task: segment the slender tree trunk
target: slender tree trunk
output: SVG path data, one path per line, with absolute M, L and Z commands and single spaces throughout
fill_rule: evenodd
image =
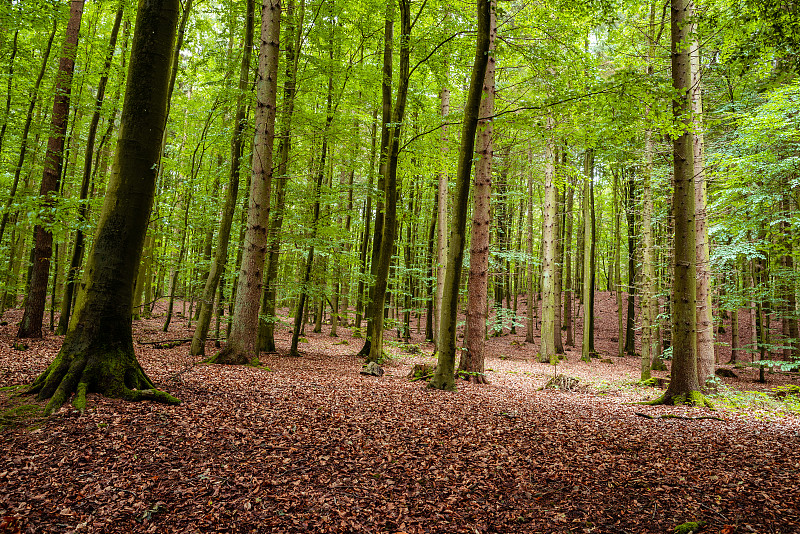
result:
M 269 228 L 269 243 L 266 278 L 264 290 L 262 312 L 268 317 L 262 323 L 259 329 L 259 349 L 272 353 L 276 350 L 274 334 L 277 299 L 277 278 L 280 254 L 281 234 L 285 211 L 286 186 L 289 178 L 288 169 L 291 146 L 292 119 L 294 110 L 297 80 L 298 61 L 301 47 L 302 39 L 305 0 L 300 0 L 299 11 L 295 19 L 294 8 L 294 0 L 289 0 L 286 13 L 287 26 L 286 37 L 286 65 L 279 146 L 278 150 L 279 158 L 275 188 L 275 208 Z
M 83 13 L 84 0 L 72 0 L 69 20 L 66 32 L 60 60 L 53 106 L 51 130 L 46 153 L 44 168 L 39 194 L 41 198 L 41 209 L 46 210 L 53 206 L 60 187 L 60 179 L 64 158 L 64 141 L 68 124 L 71 88 L 81 21 Z M 21 338 L 42 338 L 42 327 L 49 273 L 50 259 L 52 255 L 52 230 L 41 224 L 37 224 L 34 229 L 35 245 L 33 255 L 33 265 L 25 309 L 17 336 Z M 51 215 L 42 215 L 42 220 L 47 224 L 55 222 Z
M 372 320 L 370 326 L 370 351 L 366 358 L 367 362 L 376 361 L 382 357 L 384 308 L 388 278 L 397 229 L 396 205 L 398 193 L 397 172 L 401 127 L 403 122 L 409 83 L 410 61 L 410 42 L 411 24 L 409 0 L 399 0 L 399 6 L 401 26 L 398 84 L 396 99 L 392 115 L 392 126 L 390 130 L 390 148 L 386 167 L 384 196 L 385 200 L 383 230 L 373 288 Z
M 704 165 L 704 147 L 702 89 L 699 42 L 695 34 L 692 38 L 690 58 L 692 82 L 691 89 L 693 144 L 693 156 L 696 238 L 696 280 L 698 381 L 701 387 L 710 379 L 714 379 L 715 363 L 714 334 L 712 312 L 710 258 L 706 207 L 707 189 Z M 696 32 L 696 22 L 692 20 L 693 32 Z
M 257 102 L 255 116 L 255 132 L 253 144 L 253 169 L 247 216 L 247 229 L 243 246 L 242 262 L 239 275 L 231 332 L 226 344 L 220 352 L 210 360 L 214 363 L 241 364 L 258 362 L 258 320 L 265 256 L 267 249 L 267 228 L 269 220 L 274 130 L 277 96 L 277 78 L 279 49 L 281 5 L 280 0 L 271 0 L 263 4 L 257 88 Z
M 594 201 L 593 188 L 594 153 L 591 148 L 584 153 L 584 166 L 585 186 L 583 198 L 583 221 L 584 235 L 583 244 L 584 248 L 583 259 L 583 268 L 582 301 L 584 313 L 583 321 L 582 360 L 588 362 L 596 352 L 594 346 L 594 332 L 593 328 L 594 316 L 594 244 L 595 240 L 593 218 L 593 205 Z
M 195 356 L 205 354 L 205 344 L 214 308 L 214 296 L 227 260 L 229 243 L 239 186 L 241 159 L 243 155 L 243 141 L 246 123 L 246 92 L 249 86 L 248 79 L 253 38 L 254 14 L 254 0 L 247 0 L 244 34 L 237 101 L 237 109 L 234 121 L 234 132 L 231 143 L 230 175 L 217 238 L 215 253 L 199 304 L 200 312 L 191 343 L 191 354 Z
M 84 289 L 59 354 L 44 373 L 39 376 L 28 391 L 43 399 L 50 399 L 46 407 L 47 413 L 57 409 L 75 392 L 74 405 L 82 410 L 85 406 L 87 392 L 95 392 L 131 400 L 149 399 L 174 404 L 179 400 L 156 389 L 136 360 L 131 329 L 132 292 L 154 196 L 161 136 L 166 120 L 167 87 L 169 72 L 169 57 L 162 52 L 174 43 L 178 9 L 178 0 L 142 0 L 139 5 L 116 157 L 92 249 L 83 278 Z
M 565 187 L 566 202 L 565 217 L 564 250 L 564 263 L 563 272 L 565 277 L 564 282 L 564 307 L 563 315 L 566 338 L 565 343 L 569 346 L 575 346 L 572 309 L 573 307 L 573 295 L 572 258 L 571 246 L 573 230 L 574 186 L 572 178 L 568 175 Z M 563 164 L 566 166 L 567 149 L 565 149 L 563 155 Z
M 534 281 L 534 271 L 535 267 L 533 245 L 533 223 L 534 219 L 533 206 L 533 173 L 532 169 L 533 155 L 532 147 L 529 144 L 528 151 L 527 192 L 527 208 L 528 216 L 526 230 L 526 245 L 527 259 L 526 263 L 527 283 L 527 288 L 526 303 L 527 307 L 526 328 L 526 343 L 535 343 L 534 333 L 536 309 Z
M 635 356 L 635 309 L 636 285 L 636 254 L 635 237 L 636 233 L 635 218 L 635 176 L 633 170 L 628 170 L 627 174 L 626 195 L 626 213 L 628 237 L 628 269 L 626 329 L 624 353 L 629 356 Z
M 377 310 L 375 309 L 376 289 L 378 282 L 377 272 L 385 224 L 386 182 L 391 136 L 392 105 L 393 53 L 394 14 L 393 7 L 393 0 L 387 0 L 384 30 L 384 40 L 381 101 L 381 140 L 379 152 L 380 158 L 377 188 L 379 194 L 376 200 L 375 213 L 375 224 L 373 234 L 370 267 L 370 273 L 373 283 L 369 286 L 365 317 L 367 322 L 366 327 L 366 334 L 364 344 L 358 354 L 361 357 L 369 358 L 372 353 L 373 322 L 378 315 L 382 324 L 384 311 L 382 306 Z
M 482 87 L 487 66 L 490 35 L 490 0 L 477 0 L 477 33 L 476 52 L 472 70 L 469 89 L 464 109 L 464 118 L 458 162 L 455 211 L 450 236 L 439 333 L 439 351 L 436 372 L 429 384 L 430 388 L 449 390 L 455 390 L 454 372 L 456 345 L 456 318 L 464 247 L 472 161 L 474 156 L 475 136 L 478 121 Z
M 446 170 L 441 170 L 438 174 L 438 181 L 437 196 L 438 200 L 437 215 L 437 248 L 436 292 L 434 308 L 435 312 L 434 335 L 434 340 L 437 351 L 439 346 L 438 334 L 440 330 L 442 303 L 444 291 L 444 284 L 448 254 L 448 239 L 449 219 L 448 215 L 449 195 L 448 190 L 449 178 Z M 447 125 L 443 124 L 440 134 L 440 150 L 442 161 L 442 169 L 446 167 L 446 160 L 449 150 L 449 130 Z M 443 86 L 440 91 L 441 113 L 443 123 L 446 121 L 450 111 L 450 92 L 448 86 Z
M 555 174 L 554 163 L 555 153 L 554 140 L 550 132 L 554 126 L 553 118 L 548 114 L 547 121 L 547 136 L 545 154 L 544 210 L 542 224 L 542 315 L 541 338 L 539 356 L 539 362 L 549 362 L 554 365 L 558 362 L 555 343 L 555 319 L 556 297 L 555 274 L 557 227 L 557 188 L 555 182 Z
M 476 150 L 475 177 L 473 187 L 473 205 L 468 286 L 468 303 L 466 317 L 466 336 L 465 341 L 466 351 L 462 352 L 458 370 L 461 376 L 472 383 L 487 383 L 484 366 L 488 297 L 489 245 L 490 237 L 493 148 L 493 127 L 491 118 L 494 112 L 495 70 L 494 54 L 496 30 L 496 0 L 490 0 L 490 27 L 488 61 L 485 72 L 476 138 Z
M 563 283 L 563 267 L 564 245 L 563 237 L 564 227 L 564 217 L 565 201 L 564 186 L 557 186 L 561 180 L 557 180 L 556 199 L 555 237 L 556 243 L 554 270 L 554 347 L 556 354 L 564 354 L 564 349 L 561 335 L 562 327 L 562 315 L 561 311 Z M 558 153 L 563 151 L 559 149 L 556 157 L 557 167 L 556 174 L 561 174 L 563 167 L 561 164 L 561 157 Z

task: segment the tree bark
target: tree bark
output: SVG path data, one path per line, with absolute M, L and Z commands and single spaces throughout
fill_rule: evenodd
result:
M 591 357 L 596 354 L 594 343 L 594 330 L 593 326 L 594 318 L 594 258 L 595 236 L 593 206 L 594 202 L 593 185 L 594 150 L 590 148 L 584 153 L 584 166 L 585 186 L 583 198 L 583 262 L 582 287 L 583 321 L 582 360 L 587 362 L 591 361 Z
M 267 250 L 267 227 L 269 221 L 275 114 L 276 116 L 278 59 L 279 53 L 281 0 L 271 0 L 263 3 L 259 56 L 252 177 L 247 214 L 247 222 L 230 336 L 221 351 L 208 361 L 212 363 L 229 364 L 245 364 L 258 363 L 258 321 L 265 257 Z
M 692 134 L 685 125 L 689 123 L 691 111 L 691 76 L 690 53 L 692 21 L 694 12 L 692 0 L 671 0 L 671 22 L 672 82 L 677 95 L 673 101 L 673 120 L 681 126 L 681 135 L 673 140 L 674 189 L 673 194 L 674 243 L 673 282 L 671 299 L 672 335 L 672 347 L 673 353 L 670 384 L 663 396 L 652 404 L 680 404 L 707 405 L 708 401 L 700 392 L 697 374 L 696 339 L 696 234 Z
M 377 361 L 382 357 L 384 313 L 389 274 L 397 229 L 397 200 L 398 194 L 397 171 L 401 128 L 404 118 L 409 83 L 410 63 L 410 43 L 411 21 L 409 0 L 399 0 L 399 6 L 401 26 L 398 85 L 390 129 L 388 159 L 385 169 L 384 212 L 383 226 L 377 265 L 375 271 L 375 281 L 373 286 L 372 317 L 369 327 L 370 350 L 366 358 L 367 362 Z
M 84 0 L 71 0 L 70 17 L 67 27 L 58 70 L 52 114 L 51 130 L 46 153 L 42 178 L 39 191 L 40 199 L 41 218 L 44 224 L 37 224 L 34 229 L 33 267 L 29 281 L 25 309 L 17 335 L 21 338 L 42 338 L 42 327 L 48 281 L 53 238 L 52 233 L 48 226 L 54 222 L 54 215 L 45 213 L 53 209 L 60 186 L 60 179 L 64 158 L 65 137 L 68 124 L 71 89 L 81 21 L 83 13 Z
M 438 335 L 440 330 L 442 303 L 444 288 L 444 283 L 448 253 L 448 239 L 449 219 L 448 215 L 449 195 L 448 190 L 449 178 L 447 173 L 444 169 L 446 157 L 449 150 L 448 126 L 444 122 L 450 111 L 450 92 L 447 86 L 443 86 L 440 92 L 441 112 L 443 123 L 440 136 L 440 149 L 442 161 L 442 169 L 438 174 L 437 196 L 438 200 L 437 213 L 437 248 L 436 291 L 434 308 L 436 317 L 433 327 L 434 331 L 434 343 L 438 351 L 439 344 Z
M 59 354 L 44 373 L 39 376 L 28 391 L 43 399 L 50 399 L 46 407 L 48 413 L 58 409 L 72 393 L 77 393 L 74 404 L 81 410 L 85 407 L 87 392 L 97 392 L 107 396 L 135 400 L 149 399 L 172 404 L 179 403 L 178 399 L 156 389 L 136 360 L 131 329 L 131 311 L 133 287 L 154 196 L 160 143 L 166 120 L 167 92 L 170 58 L 162 52 L 174 43 L 178 9 L 178 0 L 142 0 L 139 5 L 116 156 L 98 225 L 93 247 L 88 259 L 83 281 L 84 289 Z
M 234 121 L 234 132 L 231 143 L 230 176 L 220 223 L 215 253 L 199 304 L 200 312 L 192 339 L 190 351 L 193 356 L 205 354 L 205 344 L 214 308 L 214 297 L 227 259 L 231 230 L 239 187 L 241 158 L 243 154 L 243 140 L 246 123 L 246 92 L 249 86 L 248 79 L 249 75 L 251 51 L 253 47 L 254 0 L 247 0 L 246 6 L 245 31 L 242 46 L 242 58 L 238 88 L 237 109 Z
M 98 85 L 94 111 L 91 121 L 87 137 L 82 179 L 78 198 L 83 201 L 88 198 L 91 180 L 95 141 L 111 65 L 116 47 L 118 34 L 124 12 L 124 2 L 120 1 L 118 7 L 111 33 L 104 66 Z M 69 269 L 67 273 L 64 295 L 62 302 L 61 313 L 56 331 L 56 335 L 62 335 L 66 333 L 68 324 L 72 309 L 73 296 L 82 260 L 84 249 L 84 235 L 82 227 L 88 217 L 88 207 L 85 203 L 81 203 L 78 209 L 78 220 L 79 226 L 76 232 Z
M 300 0 L 300 9 L 296 20 L 294 10 L 294 0 L 289 0 L 286 12 L 287 27 L 286 36 L 286 65 L 280 135 L 278 151 L 279 156 L 275 188 L 275 207 L 269 227 L 269 247 L 262 313 L 267 316 L 259 328 L 259 349 L 274 353 L 276 349 L 274 337 L 277 291 L 276 287 L 280 254 L 281 236 L 285 210 L 286 187 L 289 179 L 288 173 L 289 157 L 291 150 L 291 135 L 296 91 L 298 62 L 302 39 L 305 0 Z
M 556 353 L 555 336 L 556 293 L 555 278 L 557 215 L 557 188 L 555 182 L 555 172 L 554 165 L 555 151 L 554 140 L 551 132 L 554 122 L 549 114 L 547 120 L 547 136 L 545 152 L 544 207 L 542 226 L 542 320 L 539 362 L 548 362 L 554 365 L 559 361 Z
M 454 372 L 456 345 L 456 320 L 464 247 L 470 180 L 481 97 L 481 91 L 487 66 L 490 34 L 490 0 L 477 0 L 477 29 L 476 50 L 465 108 L 458 162 L 455 210 L 450 235 L 439 335 L 439 344 L 438 363 L 434 377 L 429 383 L 429 387 L 451 391 L 455 390 Z
M 698 377 L 699 386 L 703 387 L 708 379 L 715 379 L 715 357 L 711 294 L 711 286 L 710 257 L 706 207 L 707 199 L 707 186 L 704 167 L 704 147 L 702 89 L 699 42 L 695 34 L 692 38 L 690 57 L 692 82 L 691 89 L 693 148 L 694 189 L 695 203 L 696 247 L 697 337 Z M 692 20 L 693 32 L 695 32 L 696 23 Z
M 468 286 L 468 303 L 466 315 L 466 331 L 465 345 L 466 351 L 462 352 L 458 370 L 461 377 L 473 383 L 486 383 L 485 370 L 485 343 L 486 337 L 490 230 L 491 220 L 491 201 L 493 150 L 493 123 L 491 118 L 494 112 L 495 70 L 495 61 L 494 54 L 496 30 L 496 0 L 490 0 L 490 26 L 488 60 L 485 72 L 476 138 L 476 150 L 475 177 L 473 187 L 473 205 Z

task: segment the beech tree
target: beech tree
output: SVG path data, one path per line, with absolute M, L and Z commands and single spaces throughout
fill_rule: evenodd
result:
M 84 288 L 60 351 L 54 360 L 29 388 L 40 400 L 49 399 L 45 411 L 52 414 L 75 392 L 74 406 L 82 410 L 85 406 L 87 392 L 97 392 L 107 396 L 135 400 L 149 399 L 170 404 L 180 403 L 178 399 L 156 388 L 139 365 L 134 351 L 131 329 L 132 291 L 154 195 L 157 164 L 166 117 L 170 57 L 162 52 L 171 49 L 175 39 L 178 11 L 178 0 L 141 0 L 138 9 L 116 156 L 96 234 L 83 279 Z

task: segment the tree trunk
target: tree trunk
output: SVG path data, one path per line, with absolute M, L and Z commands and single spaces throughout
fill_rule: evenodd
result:
M 556 334 L 555 329 L 556 297 L 555 274 L 557 227 L 557 191 L 554 164 L 555 152 L 554 141 L 551 131 L 554 125 L 552 117 L 548 114 L 547 121 L 547 136 L 545 154 L 544 210 L 542 224 L 542 320 L 539 362 L 548 362 L 554 365 L 558 362 L 555 341 Z
M 527 254 L 526 268 L 527 278 L 527 290 L 526 303 L 527 307 L 526 328 L 526 343 L 534 343 L 535 339 L 534 335 L 536 307 L 534 283 L 534 271 L 535 267 L 533 249 L 533 223 L 534 219 L 533 206 L 533 170 L 532 172 L 533 153 L 532 149 L 529 145 L 528 150 L 527 193 L 527 207 L 528 217 L 526 230 Z
M 124 3 L 120 1 L 111 33 L 104 66 L 98 86 L 94 110 L 87 137 L 82 178 L 79 195 L 80 200 L 86 200 L 88 197 L 91 178 L 95 139 L 99 122 L 111 65 L 116 47 L 118 34 L 124 12 Z M 65 289 L 61 309 L 61 313 L 56 331 L 56 335 L 62 335 L 66 333 L 69 320 L 71 314 L 73 297 L 83 256 L 84 246 L 84 235 L 82 227 L 88 217 L 88 207 L 85 203 L 81 203 L 78 209 L 78 226 L 72 252 L 70 266 L 67 272 Z
M 397 221 L 396 212 L 398 191 L 397 172 L 401 127 L 403 121 L 408 91 L 410 67 L 410 38 L 411 28 L 410 5 L 408 0 L 399 0 L 401 27 L 398 84 L 396 99 L 393 112 L 387 165 L 385 167 L 385 185 L 384 196 L 385 200 L 383 228 L 373 288 L 372 311 L 372 320 L 369 327 L 370 350 L 366 358 L 367 362 L 377 361 L 382 357 L 384 310 L 386 291 L 397 229 Z
M 653 404 L 680 404 L 705 405 L 709 403 L 700 392 L 697 376 L 696 337 L 696 274 L 694 170 L 693 161 L 692 134 L 685 127 L 680 136 L 673 140 L 674 187 L 672 204 L 674 224 L 674 241 L 673 282 L 671 299 L 672 345 L 673 354 L 670 383 L 666 392 Z M 692 0 L 672 0 L 671 22 L 672 80 L 677 95 L 673 101 L 673 117 L 676 124 L 686 124 L 691 113 L 691 70 L 690 59 L 691 21 L 694 15 Z
M 564 250 L 564 265 L 563 269 L 564 277 L 564 296 L 563 319 L 566 337 L 565 343 L 569 346 L 575 346 L 572 311 L 573 303 L 572 251 L 571 246 L 573 230 L 574 186 L 572 178 L 568 175 L 565 187 L 566 202 L 565 217 Z M 566 166 L 567 149 L 563 153 L 563 157 L 562 164 Z
M 435 374 L 429 384 L 431 388 L 453 391 L 455 387 L 454 373 L 456 344 L 456 320 L 464 247 L 470 180 L 481 97 L 481 90 L 484 80 L 488 57 L 490 34 L 490 0 L 477 0 L 477 29 L 476 50 L 467 98 L 464 109 L 464 119 L 458 161 L 455 210 L 450 236 L 439 333 L 439 344 L 438 363 Z
M 496 31 L 496 20 L 495 16 L 496 0 L 490 0 L 490 27 L 488 61 L 485 72 L 476 138 L 476 150 L 475 177 L 473 187 L 473 206 L 469 273 L 468 282 L 468 303 L 466 315 L 466 331 L 465 345 L 466 351 L 462 352 L 458 370 L 461 377 L 473 383 L 486 383 L 484 363 L 485 359 L 485 344 L 486 336 L 490 230 L 491 218 L 491 199 L 493 148 L 493 123 L 491 119 L 494 112 L 495 70 L 494 47 Z M 495 301 L 495 306 L 501 304 Z
M 81 21 L 83 13 L 84 0 L 72 0 L 69 19 L 59 65 L 52 114 L 52 121 L 45 159 L 42 179 L 39 192 L 42 211 L 53 208 L 60 186 L 60 178 L 63 167 L 65 136 L 68 124 L 71 89 Z M 28 285 L 29 291 L 26 298 L 26 305 L 17 336 L 21 338 L 42 338 L 42 327 L 49 273 L 53 236 L 48 226 L 54 222 L 52 215 L 43 214 L 41 218 L 45 225 L 37 224 L 34 229 L 35 245 L 33 255 L 33 267 Z
M 448 254 L 448 237 L 449 221 L 448 212 L 449 198 L 448 187 L 449 179 L 446 170 L 440 170 L 438 177 L 437 196 L 438 200 L 437 215 L 437 248 L 436 291 L 434 308 L 435 312 L 434 333 L 434 343 L 438 351 L 439 343 L 438 335 L 440 330 L 442 303 L 444 291 L 444 284 Z M 445 161 L 449 148 L 448 126 L 444 122 L 449 114 L 450 109 L 450 90 L 444 85 L 440 91 L 441 113 L 443 123 L 440 136 L 440 149 L 442 160 L 442 168 L 446 167 Z
M 205 344 L 214 308 L 214 296 L 227 260 L 229 243 L 239 186 L 241 160 L 243 153 L 243 140 L 246 123 L 246 92 L 249 86 L 248 79 L 253 38 L 254 14 L 254 0 L 247 0 L 246 6 L 245 31 L 242 49 L 243 50 L 238 89 L 237 109 L 234 121 L 234 132 L 231 143 L 230 176 L 220 223 L 215 253 L 199 304 L 200 312 L 192 339 L 190 351 L 193 356 L 205 354 Z
M 626 204 L 625 202 L 627 224 L 628 240 L 628 269 L 626 329 L 624 353 L 629 356 L 635 356 L 635 307 L 636 285 L 636 256 L 635 237 L 636 233 L 635 222 L 635 178 L 633 170 L 628 170 L 627 174 L 626 195 Z
M 583 328 L 582 351 L 581 359 L 587 362 L 591 361 L 591 357 L 596 353 L 594 345 L 594 331 L 593 327 L 594 317 L 594 254 L 595 231 L 593 222 L 593 205 L 594 201 L 593 188 L 594 153 L 591 148 L 584 153 L 584 166 L 585 186 L 583 198 L 583 251 L 582 298 L 583 310 Z
M 706 207 L 707 195 L 707 187 L 704 166 L 704 129 L 702 95 L 702 84 L 700 68 L 700 51 L 698 38 L 693 34 L 690 53 L 691 74 L 692 78 L 691 95 L 693 143 L 693 157 L 696 235 L 696 281 L 698 382 L 702 388 L 707 380 L 715 378 L 715 359 L 714 336 L 712 312 L 710 258 Z M 696 22 L 692 21 L 693 33 L 696 31 Z
M 269 352 L 276 352 L 274 333 L 277 301 L 277 280 L 280 255 L 281 235 L 285 210 L 286 187 L 289 179 L 288 173 L 289 157 L 291 150 L 291 136 L 296 90 L 298 62 L 302 39 L 305 0 L 300 0 L 299 12 L 295 20 L 294 7 L 294 0 L 289 0 L 286 12 L 287 29 L 286 34 L 286 65 L 280 135 L 278 151 L 279 157 L 275 188 L 275 208 L 269 227 L 269 244 L 265 285 L 264 290 L 262 312 L 266 317 L 259 329 L 259 349 Z
M 243 245 L 242 261 L 238 281 L 231 333 L 225 346 L 210 362 L 224 364 L 239 364 L 256 363 L 258 358 L 258 320 L 265 256 L 267 249 L 267 228 L 269 220 L 274 130 L 277 95 L 277 78 L 279 50 L 281 5 L 279 0 L 271 0 L 263 4 L 259 57 L 252 177 L 247 214 L 247 228 Z
M 44 373 L 39 376 L 28 391 L 43 399 L 50 399 L 46 407 L 48 414 L 58 409 L 72 393 L 77 393 L 74 404 L 82 410 L 85 406 L 87 392 L 97 392 L 107 396 L 135 400 L 149 399 L 172 404 L 179 403 L 178 399 L 156 389 L 136 360 L 131 329 L 132 291 L 154 196 L 161 137 L 166 122 L 167 88 L 169 73 L 169 56 L 162 52 L 174 43 L 178 9 L 178 0 L 141 0 L 138 11 L 117 152 L 94 242 L 83 279 L 84 289 L 59 354 Z

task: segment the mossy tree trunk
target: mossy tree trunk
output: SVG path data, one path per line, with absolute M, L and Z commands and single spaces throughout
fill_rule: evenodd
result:
M 267 249 L 267 227 L 269 221 L 275 115 L 276 110 L 281 7 L 280 0 L 271 0 L 263 3 L 259 55 L 252 175 L 247 215 L 247 223 L 230 336 L 220 352 L 209 360 L 213 363 L 228 364 L 242 364 L 257 363 L 258 320 L 263 279 L 263 271 Z
M 170 59 L 163 51 L 170 50 L 175 38 L 178 10 L 178 0 L 141 0 L 139 5 L 117 150 L 92 250 L 89 256 L 83 280 L 84 288 L 60 352 L 45 372 L 38 377 L 29 390 L 41 399 L 50 399 L 45 410 L 51 412 L 59 408 L 72 393 L 77 393 L 75 404 L 80 408 L 84 407 L 86 392 L 92 392 L 132 400 L 150 399 L 173 404 L 180 402 L 174 397 L 156 389 L 136 360 L 131 330 L 131 310 L 134 282 L 153 202 L 161 137 L 166 121 L 167 93 Z
M 17 335 L 21 338 L 42 338 L 42 328 L 49 274 L 50 261 L 53 250 L 53 236 L 49 224 L 55 222 L 52 215 L 45 214 L 53 208 L 60 188 L 60 178 L 63 167 L 65 139 L 68 124 L 71 92 L 76 53 L 84 4 L 84 0 L 71 0 L 70 17 L 67 27 L 56 79 L 56 85 L 52 111 L 50 136 L 48 141 L 39 193 L 42 212 L 41 220 L 46 224 L 36 224 L 34 231 L 33 265 L 29 279 L 24 312 Z
M 242 46 L 243 50 L 238 89 L 237 104 L 231 148 L 230 175 L 218 233 L 215 253 L 204 287 L 199 305 L 199 314 L 190 349 L 192 356 L 205 354 L 205 343 L 208 333 L 214 308 L 214 296 L 223 272 L 228 253 L 228 247 L 239 188 L 241 159 L 243 154 L 243 141 L 246 119 L 246 106 L 251 53 L 253 41 L 254 11 L 254 0 L 246 0 L 245 31 Z
M 482 88 L 488 59 L 490 32 L 490 0 L 477 0 L 477 29 L 476 50 L 467 98 L 464 109 L 464 116 L 458 161 L 455 204 L 450 236 L 440 324 L 438 362 L 435 374 L 427 387 L 452 391 L 455 389 L 454 369 L 455 365 L 457 312 L 464 248 L 471 173 Z

